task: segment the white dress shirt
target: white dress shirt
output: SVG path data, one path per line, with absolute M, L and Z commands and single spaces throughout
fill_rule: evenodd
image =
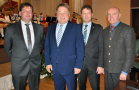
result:
M 28 42 L 26 28 L 26 24 L 25 26 L 26 23 L 25 22 L 21 20 L 21 25 L 24 39 L 25 42 L 28 49 Z M 31 20 L 29 24 L 28 22 L 29 25 L 31 37 L 32 49 L 34 45 L 34 40 L 35 40 L 33 26 Z

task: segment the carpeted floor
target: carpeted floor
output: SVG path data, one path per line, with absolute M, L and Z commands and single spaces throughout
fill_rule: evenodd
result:
M 10 62 L 4 50 L 3 45 L 0 45 L 0 64 L 1 64 L 5 63 Z

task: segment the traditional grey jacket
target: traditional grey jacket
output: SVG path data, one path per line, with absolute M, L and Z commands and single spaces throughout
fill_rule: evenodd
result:
M 133 64 L 135 60 L 135 39 L 136 41 L 135 36 L 134 29 L 131 27 L 121 22 L 112 30 L 110 30 L 110 26 L 109 26 L 105 28 L 103 33 L 104 43 L 104 68 L 107 72 L 112 73 L 121 73 L 119 72 L 123 71 L 127 73 L 129 73 L 131 68 L 133 67 Z

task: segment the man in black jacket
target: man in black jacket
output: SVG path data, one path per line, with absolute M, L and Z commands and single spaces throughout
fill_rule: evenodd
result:
M 86 90 L 87 75 L 88 77 L 89 75 L 89 81 L 90 79 L 91 86 L 93 90 L 100 90 L 99 86 L 100 82 L 100 74 L 103 73 L 104 73 L 103 64 L 103 33 L 102 35 L 103 30 L 102 26 L 98 24 L 93 23 L 91 20 L 93 16 L 93 12 L 91 6 L 87 5 L 84 5 L 81 10 L 81 15 L 83 19 L 83 23 L 81 24 L 82 26 L 82 32 L 84 37 L 85 49 L 85 53 L 84 58 L 83 67 L 81 71 L 81 74 L 80 72 L 78 76 L 79 82 L 79 90 Z
M 15 90 L 25 90 L 26 83 L 27 77 L 30 90 L 38 90 L 39 80 L 41 69 L 41 58 L 40 53 L 43 47 L 44 37 L 44 32 L 43 34 L 44 29 L 42 25 L 36 24 L 32 22 L 31 21 L 33 13 L 33 8 L 31 4 L 27 3 L 23 3 L 20 5 L 20 9 L 19 14 L 21 17 L 21 21 L 13 24 L 8 25 L 6 29 L 4 43 L 4 48 L 6 53 L 8 57 L 11 62 L 11 69 L 12 79 Z

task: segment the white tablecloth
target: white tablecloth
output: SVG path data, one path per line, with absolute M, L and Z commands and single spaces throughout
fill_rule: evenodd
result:
M 12 81 L 12 75 L 11 74 L 6 76 L 0 77 L 0 90 L 9 90 L 14 89 Z
M 6 76 L 0 77 L 0 90 L 9 90 L 14 89 L 12 81 L 12 75 L 11 74 Z M 40 75 L 40 79 L 44 78 L 44 77 L 48 75 Z

